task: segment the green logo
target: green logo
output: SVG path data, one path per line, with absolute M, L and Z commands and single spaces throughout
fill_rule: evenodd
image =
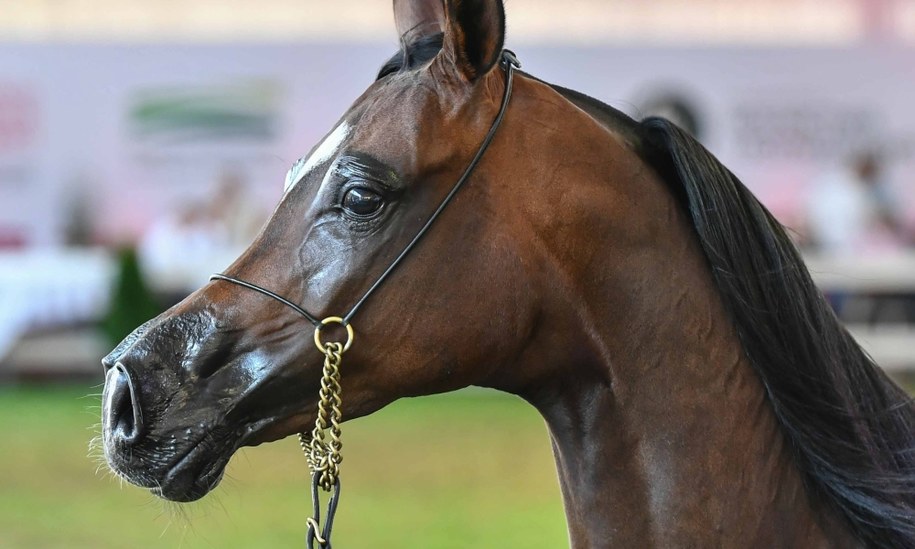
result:
M 129 110 L 131 133 L 137 138 L 144 141 L 173 142 L 182 141 L 264 141 L 276 137 L 279 118 L 280 93 L 278 83 L 267 81 L 256 81 L 238 85 L 202 88 L 174 88 L 145 90 L 138 93 Z

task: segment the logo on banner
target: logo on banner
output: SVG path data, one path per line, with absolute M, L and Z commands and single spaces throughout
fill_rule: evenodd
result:
M 279 87 L 271 82 L 263 81 L 217 87 L 168 88 L 143 90 L 136 94 L 129 112 L 129 119 L 132 136 L 141 142 L 180 143 L 207 141 L 246 141 L 257 142 L 268 141 L 276 137 L 280 107 Z

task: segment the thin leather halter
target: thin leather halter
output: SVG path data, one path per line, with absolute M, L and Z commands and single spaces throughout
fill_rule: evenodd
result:
M 341 324 L 347 325 L 358 310 L 371 295 L 397 267 L 428 231 L 434 222 L 468 179 L 481 160 L 492 141 L 505 115 L 511 95 L 514 70 L 520 67 L 520 63 L 514 53 L 509 50 L 503 50 L 500 63 L 506 72 L 506 83 L 500 109 L 489 130 L 473 158 L 463 173 L 435 211 L 430 216 L 414 237 L 372 285 L 342 318 Z M 219 273 L 211 275 L 210 280 L 223 280 L 259 292 L 276 300 L 291 308 L 318 328 L 324 324 L 300 306 L 273 292 L 255 284 L 223 274 Z

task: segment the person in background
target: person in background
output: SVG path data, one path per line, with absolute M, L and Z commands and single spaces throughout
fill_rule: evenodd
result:
M 144 273 L 158 282 L 160 293 L 168 294 L 167 301 L 173 302 L 206 282 L 211 273 L 222 269 L 238 256 L 255 237 L 260 227 L 267 218 L 267 213 L 258 207 L 246 191 L 243 178 L 237 170 L 225 170 L 221 174 L 212 192 L 204 201 L 193 201 L 173 207 L 168 213 L 154 222 L 139 242 L 139 252 Z
M 267 218 L 267 213 L 254 205 L 246 190 L 243 177 L 238 170 L 224 170 L 220 176 L 211 200 L 207 208 L 208 221 L 214 231 L 220 233 L 226 246 L 241 248 L 245 247 L 253 240 L 261 226 Z
M 882 158 L 872 150 L 856 154 L 845 169 L 826 175 L 814 184 L 807 202 L 807 218 L 810 246 L 822 254 L 858 261 L 859 257 L 876 254 L 898 253 L 913 242 L 904 221 L 902 205 L 884 177 Z M 915 320 L 915 298 L 911 294 L 881 291 L 876 293 L 832 291 L 825 295 L 838 315 L 844 322 L 873 324 L 886 321 Z
M 662 88 L 648 94 L 648 98 L 640 102 L 640 119 L 655 116 L 667 119 L 700 141 L 704 141 L 706 127 L 697 102 L 692 99 L 689 93 L 676 89 L 666 89 Z
M 174 211 L 156 220 L 142 238 L 139 244 L 139 253 L 144 271 L 155 277 L 167 273 L 180 270 L 183 265 L 194 258 L 205 257 L 213 253 L 214 249 L 223 246 L 222 238 L 217 229 L 212 226 L 207 215 L 207 204 L 192 202 L 175 207 Z
M 898 208 L 899 203 L 884 177 L 882 160 L 878 154 L 872 151 L 865 151 L 854 156 L 846 168 L 829 174 L 815 182 L 807 201 L 807 218 L 811 244 L 819 251 L 830 254 L 842 255 L 897 250 L 911 243 Z

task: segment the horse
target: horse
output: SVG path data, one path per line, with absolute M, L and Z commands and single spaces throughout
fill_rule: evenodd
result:
M 316 422 L 323 361 L 358 335 L 338 371 L 345 419 L 365 416 L 398 399 L 481 385 L 519 395 L 540 412 L 549 428 L 572 547 L 915 547 L 915 404 L 860 348 L 831 312 L 785 230 L 736 177 L 692 136 L 662 118 L 637 121 L 592 98 L 516 70 L 511 56 L 503 53 L 506 14 L 501 0 L 394 0 L 394 12 L 401 48 L 319 144 L 290 170 L 283 198 L 255 241 L 226 271 L 130 335 L 104 359 L 103 444 L 110 467 L 128 481 L 171 501 L 194 501 L 214 489 L 235 450 L 306 431 Z M 316 325 L 320 353 L 302 332 Z M 308 310 L 341 317 L 322 321 Z

